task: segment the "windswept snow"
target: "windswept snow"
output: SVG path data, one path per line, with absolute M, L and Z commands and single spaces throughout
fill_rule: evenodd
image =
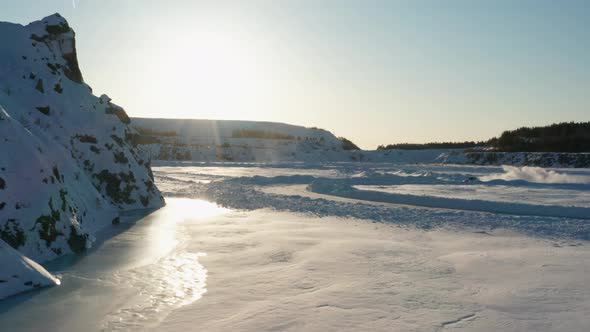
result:
M 324 216 L 340 216 L 394 223 L 424 229 L 436 227 L 485 231 L 502 228 L 542 237 L 560 237 L 590 240 L 590 188 L 589 184 L 565 183 L 535 183 L 522 180 L 508 181 L 504 180 L 480 181 L 478 177 L 502 172 L 501 168 L 479 167 L 427 166 L 338 163 L 333 164 L 305 166 L 301 164 L 290 169 L 283 165 L 276 166 L 234 164 L 221 170 L 209 167 L 198 168 L 193 166 L 176 168 L 165 166 L 155 167 L 155 176 L 165 194 L 170 196 L 202 198 L 209 199 L 228 207 L 248 210 L 266 208 Z M 559 174 L 575 176 L 586 174 L 583 170 L 558 170 Z M 190 175 L 182 174 L 185 168 Z
M 572 331 L 588 329 L 590 322 L 584 318 L 586 310 L 590 309 L 589 293 L 584 284 L 590 280 L 585 272 L 589 257 L 587 246 L 553 247 L 553 242 L 498 232 L 487 234 L 434 230 L 425 232 L 361 220 L 330 217 L 318 218 L 311 216 L 263 210 L 245 213 L 234 212 L 203 223 L 186 223 L 186 231 L 195 234 L 195 240 L 189 246 L 189 250 L 201 250 L 209 254 L 201 260 L 209 272 L 207 284 L 208 291 L 202 299 L 172 312 L 154 331 L 176 331 L 189 329 L 193 326 L 209 331 L 441 331 L 447 329 L 461 331 Z
M 567 183 L 590 184 L 590 174 L 586 175 L 581 175 L 569 174 L 537 167 L 525 167 L 503 166 L 504 173 L 492 174 L 479 178 L 483 181 L 502 180 L 508 181 L 521 180 L 537 183 Z
M 586 331 L 590 326 L 587 313 L 590 309 L 589 276 L 587 272 L 590 256 L 588 242 L 563 239 L 539 239 L 500 229 L 483 232 L 437 229 L 425 231 L 409 227 L 354 218 L 324 217 L 264 209 L 256 211 L 230 211 L 199 200 L 169 198 L 167 206 L 135 226 L 106 242 L 82 261 L 62 272 L 63 286 L 47 290 L 29 301 L 8 307 L 0 307 L 0 326 L 11 326 L 11 331 L 56 330 L 64 331 L 147 331 L 170 332 L 197 330 L 212 331 L 479 331 Z
M 421 185 L 405 184 L 407 185 L 357 185 L 353 187 L 360 190 L 377 191 L 387 193 L 417 196 L 439 197 L 471 201 L 476 200 L 490 202 L 499 202 L 529 205 L 539 205 L 569 207 L 577 207 L 588 208 L 590 205 L 590 192 L 577 190 L 550 188 L 539 188 L 523 186 L 511 186 L 503 185 L 489 186 L 476 184 L 474 185 L 449 185 L 437 184 L 429 185 L 425 184 Z
M 585 331 L 589 329 L 590 294 L 588 290 L 590 258 L 590 224 L 586 218 L 543 216 L 541 212 L 588 211 L 588 184 L 573 183 L 539 183 L 522 180 L 479 181 L 480 177 L 504 172 L 499 167 L 473 167 L 342 163 L 330 164 L 267 164 L 160 163 L 154 169 L 155 181 L 167 197 L 169 205 L 106 242 L 72 267 L 49 264 L 49 270 L 60 274 L 64 285 L 40 294 L 25 305 L 0 306 L 0 326 L 11 326 L 14 331 L 35 330 L 40 325 L 28 317 L 43 317 L 43 327 L 67 332 L 84 330 L 183 331 L 197 328 L 209 331 L 362 331 Z M 361 186 L 400 190 L 414 200 L 404 204 L 376 199 Z M 421 199 L 431 201 L 438 196 L 460 202 L 460 206 L 429 207 L 413 205 Z M 505 208 L 507 203 L 520 205 L 523 214 L 493 213 L 481 207 Z M 587 175 L 589 170 L 552 170 L 564 175 Z M 350 198 L 345 194 L 352 191 L 360 196 Z M 225 209 L 202 199 L 221 204 Z M 11 301 L 27 301 L 17 297 Z

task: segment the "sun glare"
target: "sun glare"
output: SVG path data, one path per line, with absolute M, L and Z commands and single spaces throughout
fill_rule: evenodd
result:
M 177 222 L 180 222 L 186 219 L 203 219 L 213 217 L 227 213 L 229 210 L 218 205 L 207 201 L 182 198 L 167 198 L 167 207 L 166 212 L 170 213 L 169 217 Z
M 169 100 L 173 105 L 169 109 L 171 117 L 191 118 L 198 111 L 199 117 L 212 117 L 220 119 L 233 119 L 242 118 L 244 113 L 256 109 L 263 96 L 271 94 L 269 82 L 267 55 L 255 46 L 251 35 L 234 31 L 210 28 L 187 32 L 173 38 L 168 37 L 164 38 L 166 46 L 161 49 L 158 61 L 153 69 L 157 71 L 157 80 L 167 80 L 175 85 L 163 85 L 167 95 L 175 96 L 175 100 Z

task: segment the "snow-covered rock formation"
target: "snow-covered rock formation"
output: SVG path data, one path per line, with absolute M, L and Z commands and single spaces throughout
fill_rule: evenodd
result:
M 0 239 L 0 299 L 25 291 L 41 287 L 55 285 L 59 285 L 60 281 L 49 273 L 41 266 L 35 262 L 19 253 Z
M 153 181 L 148 159 L 142 156 L 134 145 L 135 130 L 130 127 L 130 119 L 122 108 L 112 103 L 107 96 L 96 97 L 89 86 L 84 83 L 77 61 L 74 33 L 64 18 L 56 14 L 25 26 L 0 22 L 0 131 L 0 239 L 27 256 L 41 262 L 68 253 L 82 251 L 90 246 L 96 231 L 117 221 L 120 210 L 162 207 L 164 201 Z
M 133 124 L 142 134 L 142 148 L 146 150 L 153 159 L 162 160 L 223 161 L 250 162 L 286 162 L 295 161 L 310 162 L 354 160 L 354 154 L 344 150 L 346 146 L 343 141 L 328 131 L 316 128 L 309 128 L 281 123 L 271 122 L 181 119 L 161 119 L 133 118 Z

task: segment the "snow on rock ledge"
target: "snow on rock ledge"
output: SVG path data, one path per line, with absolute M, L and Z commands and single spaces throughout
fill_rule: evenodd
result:
M 128 126 L 129 118 L 123 108 L 113 104 L 107 96 L 96 97 L 84 82 L 77 62 L 74 33 L 66 21 L 58 13 L 25 26 L 0 21 L 0 128 L 0 239 L 30 258 L 41 262 L 69 253 L 82 251 L 91 246 L 96 231 L 117 222 L 121 210 L 162 207 L 165 202 L 154 184 L 149 161 L 143 158 L 133 141 L 137 131 Z
M 0 271 L 0 299 L 22 292 L 42 287 L 48 286 L 59 285 L 60 281 L 38 264 L 18 252 L 8 245 L 4 241 L 0 240 Z

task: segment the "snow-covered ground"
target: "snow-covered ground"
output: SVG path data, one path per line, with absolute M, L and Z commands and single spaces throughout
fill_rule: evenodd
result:
M 590 170 L 491 167 L 361 164 L 354 163 L 279 165 L 251 164 L 229 164 L 224 168 L 193 166 L 198 164 L 184 163 L 182 168 L 174 168 L 160 163 L 153 169 L 160 188 L 167 196 L 204 198 L 232 208 L 243 209 L 273 208 L 277 210 L 313 214 L 320 216 L 336 216 L 383 221 L 426 229 L 437 227 L 488 229 L 505 228 L 532 235 L 546 237 L 557 236 L 588 240 L 590 236 L 590 183 Z
M 0 326 L 11 326 L 11 331 L 55 330 L 66 331 L 186 331 L 195 329 L 212 331 L 589 331 L 590 293 L 590 231 L 588 195 L 590 170 L 549 170 L 488 167 L 358 164 L 239 164 L 160 163 L 153 169 L 157 184 L 167 198 L 168 205 L 136 224 L 121 223 L 119 231 L 80 260 L 71 263 L 66 256 L 46 268 L 61 279 L 63 285 L 40 293 L 27 293 L 0 303 Z M 567 213 L 577 218 L 560 216 Z

